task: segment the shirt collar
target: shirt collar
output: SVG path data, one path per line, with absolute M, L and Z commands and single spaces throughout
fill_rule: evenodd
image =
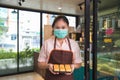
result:
M 63 44 L 61 45 L 68 44 L 68 41 L 66 37 L 63 41 Z M 56 40 L 56 45 L 60 46 L 59 42 Z M 52 36 L 52 39 L 55 40 L 55 36 Z

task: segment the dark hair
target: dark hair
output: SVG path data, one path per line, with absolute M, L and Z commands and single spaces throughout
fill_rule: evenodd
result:
M 59 16 L 57 16 L 53 22 L 52 27 L 53 29 L 54 27 L 56 22 L 57 22 L 62 19 L 66 24 L 67 22 L 68 27 L 69 26 L 69 22 L 67 18 L 65 16 L 61 15 Z

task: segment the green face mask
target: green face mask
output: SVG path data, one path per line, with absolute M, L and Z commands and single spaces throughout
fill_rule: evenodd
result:
M 54 29 L 54 35 L 58 38 L 65 38 L 68 34 L 68 29 Z

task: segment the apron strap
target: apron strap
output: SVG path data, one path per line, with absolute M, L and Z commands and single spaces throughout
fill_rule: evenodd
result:
M 72 50 L 69 38 L 67 37 L 69 48 L 71 50 Z M 55 38 L 54 45 L 54 49 L 56 49 L 56 36 Z
M 72 50 L 71 45 L 69 38 L 67 38 L 69 47 L 70 50 Z
M 55 36 L 54 45 L 54 50 L 56 47 L 56 38 Z

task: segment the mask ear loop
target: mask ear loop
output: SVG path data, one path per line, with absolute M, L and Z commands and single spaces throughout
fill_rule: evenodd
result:
M 70 32 L 68 27 L 68 33 L 65 38 L 70 38 L 70 33 L 69 35 Z
M 52 27 L 52 37 L 54 34 L 54 29 L 56 28 Z
M 52 27 L 52 35 L 54 35 L 54 29 Z

